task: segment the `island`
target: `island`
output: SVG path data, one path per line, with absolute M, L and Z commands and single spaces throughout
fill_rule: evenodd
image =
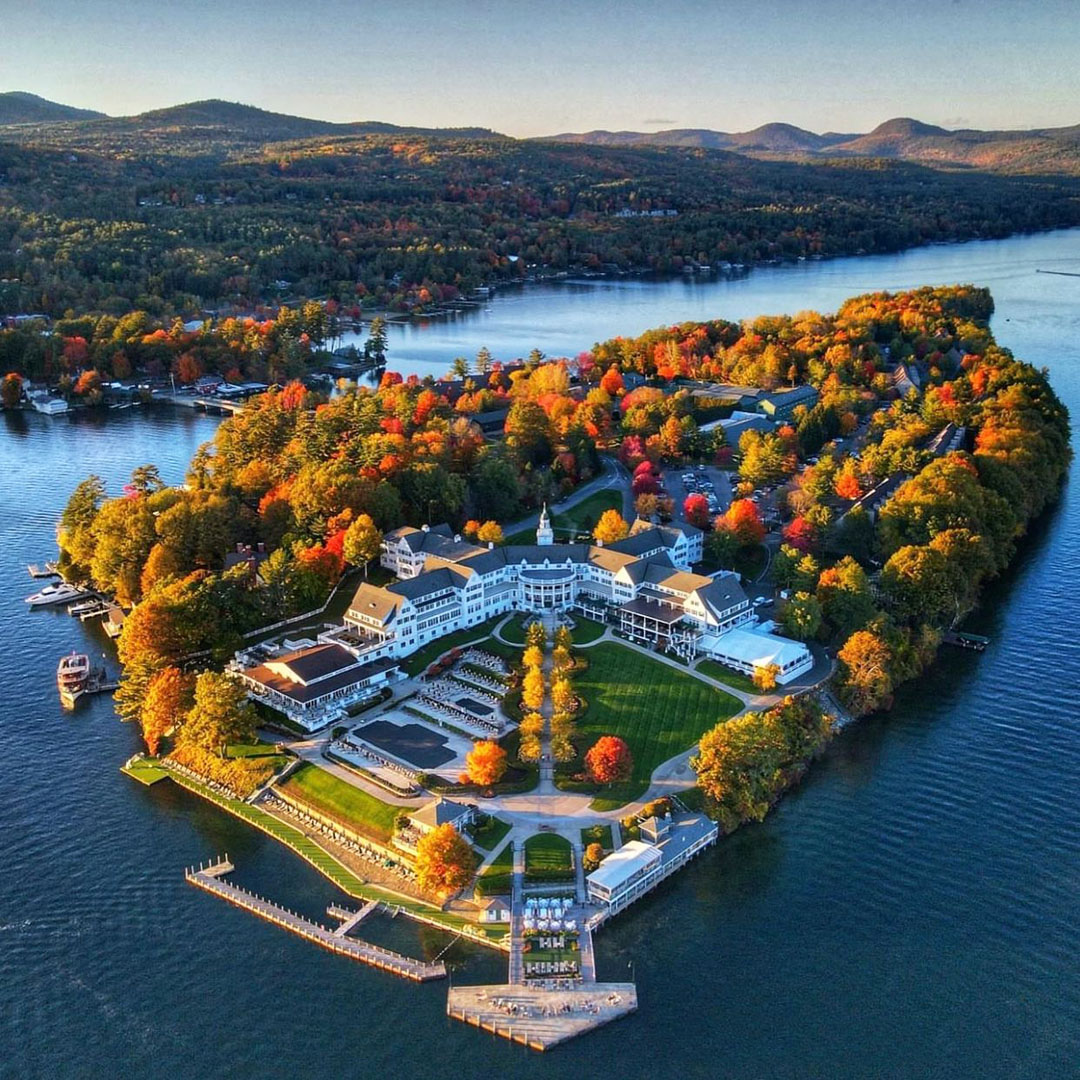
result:
M 986 582 L 1006 570 L 1029 524 L 1055 500 L 1070 457 L 1068 415 L 1042 373 L 994 344 L 987 290 L 958 286 L 856 296 L 837 311 L 674 326 L 601 343 L 579 358 L 478 364 L 440 382 L 385 374 L 376 389 L 349 386 L 330 397 L 295 380 L 240 404 L 193 460 L 184 486 L 165 486 L 152 464 L 137 468 L 125 493 L 110 499 L 95 476 L 79 484 L 61 517 L 59 572 L 120 608 L 118 714 L 139 725 L 146 746 L 124 769 L 145 784 L 169 779 L 285 843 L 360 905 L 331 905 L 332 930 L 231 883 L 228 852 L 185 870 L 192 884 L 353 960 L 420 982 L 447 974 L 442 958 L 411 959 L 363 940 L 353 932 L 378 910 L 401 914 L 507 954 L 506 983 L 451 988 L 448 1015 L 541 1050 L 637 1009 L 634 983 L 598 981 L 594 939 L 605 925 L 740 825 L 762 820 L 846 722 L 889 705 L 895 690 L 927 668 L 941 645 L 980 646 L 960 628 Z

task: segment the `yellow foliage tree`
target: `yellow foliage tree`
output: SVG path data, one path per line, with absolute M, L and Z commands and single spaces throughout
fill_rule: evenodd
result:
M 612 543 L 626 538 L 629 533 L 629 525 L 615 509 L 609 509 L 602 514 L 593 532 L 594 539 L 602 543 Z
M 543 653 L 541 649 L 535 645 L 531 645 L 524 651 L 523 658 L 523 662 L 526 667 L 530 669 L 538 669 L 542 667 L 543 661 Z
M 506 751 L 494 741 L 487 740 L 476 743 L 466 756 L 466 771 L 471 782 L 482 787 L 486 787 L 497 783 L 505 773 L 507 765 L 506 758 Z
M 476 855 L 468 843 L 449 822 L 433 829 L 417 841 L 416 870 L 418 883 L 424 891 L 441 895 L 447 895 L 464 887 L 470 880 L 477 864 Z
M 755 687 L 762 692 L 769 692 L 776 689 L 777 683 L 777 676 L 781 669 L 774 662 L 768 664 L 755 666 L 752 679 Z
M 530 668 L 527 672 L 523 681 L 522 701 L 527 708 L 534 709 L 539 709 L 542 704 L 544 695 L 544 683 L 543 676 L 540 670 L 536 668 Z

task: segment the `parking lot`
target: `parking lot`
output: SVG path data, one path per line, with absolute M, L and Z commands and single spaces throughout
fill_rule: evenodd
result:
M 663 473 L 663 482 L 666 494 L 673 500 L 673 520 L 679 522 L 684 521 L 683 504 L 689 494 L 701 493 L 709 500 L 709 513 L 711 518 L 725 512 L 732 500 L 732 490 L 730 477 L 727 471 L 711 466 L 687 466 L 683 468 L 664 468 Z

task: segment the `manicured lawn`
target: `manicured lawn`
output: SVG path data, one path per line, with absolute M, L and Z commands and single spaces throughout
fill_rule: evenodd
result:
M 572 630 L 572 636 L 575 645 L 587 645 L 599 639 L 606 631 L 607 627 L 603 624 L 587 618 L 575 613 L 573 616 L 575 624 Z
M 553 528 L 558 534 L 591 532 L 604 512 L 610 509 L 622 510 L 622 497 L 620 492 L 612 490 L 602 490 L 591 495 L 566 511 L 553 513 L 551 519 Z
M 525 842 L 525 870 L 526 880 L 534 882 L 569 880 L 573 875 L 572 851 L 570 842 L 557 834 L 541 833 L 528 838 Z
M 510 894 L 512 886 L 513 856 L 512 844 L 507 843 L 480 875 L 476 884 L 476 892 L 483 896 Z
M 510 642 L 523 648 L 525 644 L 525 631 L 528 624 L 536 620 L 534 615 L 529 614 L 512 618 L 500 629 L 500 636 Z
M 471 628 L 463 629 L 432 641 L 403 661 L 403 668 L 410 677 L 421 673 L 431 664 L 453 648 L 461 647 L 488 637 L 501 617 L 500 616 Z
M 593 843 L 599 843 L 605 851 L 613 851 L 613 838 L 611 824 L 600 825 L 599 824 L 581 829 L 582 845 L 586 848 Z
M 310 763 L 304 763 L 279 786 L 282 790 L 307 802 L 322 813 L 382 842 L 388 842 L 392 835 L 395 821 L 401 809 L 378 799 L 365 791 Z
M 748 676 L 711 659 L 706 659 L 699 662 L 696 670 L 733 688 L 749 694 L 759 694 L 760 692 L 754 685 L 752 679 Z
M 307 861 L 350 896 L 364 900 L 378 899 L 389 905 L 433 921 L 452 931 L 493 944 L 501 941 L 509 933 L 505 927 L 477 925 L 463 916 L 443 910 L 421 900 L 390 891 L 364 881 L 351 872 L 300 830 L 254 806 L 222 795 L 175 772 L 170 772 L 170 778 L 179 785 L 199 794 L 220 807 L 279 840 Z
M 468 826 L 468 832 L 475 845 L 486 851 L 492 851 L 511 829 L 510 824 L 490 816 L 483 826 Z
M 156 763 L 156 759 L 147 759 L 143 758 L 121 767 L 121 771 L 146 786 L 150 786 L 157 782 L 170 776 L 170 772 Z
M 644 793 L 652 772 L 661 763 L 694 745 L 708 729 L 738 713 L 742 706 L 736 698 L 674 668 L 614 642 L 601 642 L 588 651 L 589 669 L 577 677 L 574 684 L 588 703 L 577 724 L 583 750 L 592 745 L 601 735 L 613 734 L 626 740 L 634 760 L 632 780 L 603 789 L 593 807 L 597 809 L 612 809 Z
M 228 759 L 256 758 L 277 755 L 277 750 L 275 744 L 260 741 L 253 744 L 230 744 L 225 755 Z

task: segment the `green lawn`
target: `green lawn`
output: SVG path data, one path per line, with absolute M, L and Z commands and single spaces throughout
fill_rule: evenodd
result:
M 635 763 L 631 780 L 602 790 L 592 808 L 611 809 L 622 805 L 646 791 L 652 771 L 661 763 L 694 745 L 709 728 L 741 711 L 742 702 L 694 677 L 615 642 L 601 642 L 588 651 L 589 669 L 577 676 L 574 684 L 587 701 L 587 709 L 576 721 L 584 750 L 603 734 L 618 735 L 628 743 Z
M 392 837 L 396 818 L 401 812 L 401 808 L 385 802 L 309 762 L 305 762 L 279 786 L 281 790 L 305 801 L 321 812 L 364 834 L 385 843 Z
M 698 663 L 696 670 L 733 688 L 749 694 L 759 694 L 760 692 L 754 685 L 752 679 L 748 676 L 711 659 L 704 659 Z
M 603 624 L 587 618 L 575 613 L 573 616 L 575 624 L 572 630 L 573 641 L 575 645 L 587 645 L 599 639 L 606 632 L 607 627 Z
M 549 833 L 540 833 L 528 838 L 525 842 L 525 879 L 532 882 L 570 880 L 573 876 L 572 849 L 570 842 L 557 834 Z
M 536 620 L 534 615 L 529 614 L 512 618 L 500 629 L 500 636 L 507 641 L 523 648 L 525 644 L 525 630 L 528 624 Z
M 403 662 L 402 666 L 409 676 L 418 675 L 447 652 L 456 647 L 461 647 L 488 637 L 502 616 L 498 616 L 474 627 L 464 629 L 434 640 L 414 653 Z
M 607 853 L 613 850 L 613 837 L 611 824 L 598 824 L 581 829 L 582 844 L 585 849 L 592 843 L 599 843 Z
M 121 771 L 146 786 L 151 786 L 155 783 L 170 776 L 170 772 L 156 763 L 156 759 L 149 759 L 143 758 L 121 767 Z
M 193 791 L 241 819 L 279 840 L 307 861 L 350 896 L 364 900 L 377 899 L 420 918 L 487 944 L 505 946 L 506 927 L 478 925 L 463 916 L 442 909 L 418 899 L 399 894 L 364 881 L 347 869 L 304 833 L 255 806 L 220 795 L 209 788 L 170 770 L 170 778 L 179 785 Z
M 500 843 L 510 830 L 510 824 L 490 816 L 483 826 L 467 826 L 468 832 L 475 845 L 485 851 L 491 851 Z
M 566 511 L 553 513 L 551 519 L 552 526 L 556 533 L 566 534 L 591 533 L 603 513 L 608 509 L 622 510 L 622 496 L 620 492 L 608 489 L 594 493 Z
M 478 877 L 475 890 L 479 895 L 484 896 L 510 894 L 512 887 L 513 855 L 512 845 L 508 842 Z
M 245 744 L 235 743 L 228 746 L 225 756 L 230 759 L 255 758 L 274 756 L 278 753 L 276 744 L 260 741 L 253 744 Z

